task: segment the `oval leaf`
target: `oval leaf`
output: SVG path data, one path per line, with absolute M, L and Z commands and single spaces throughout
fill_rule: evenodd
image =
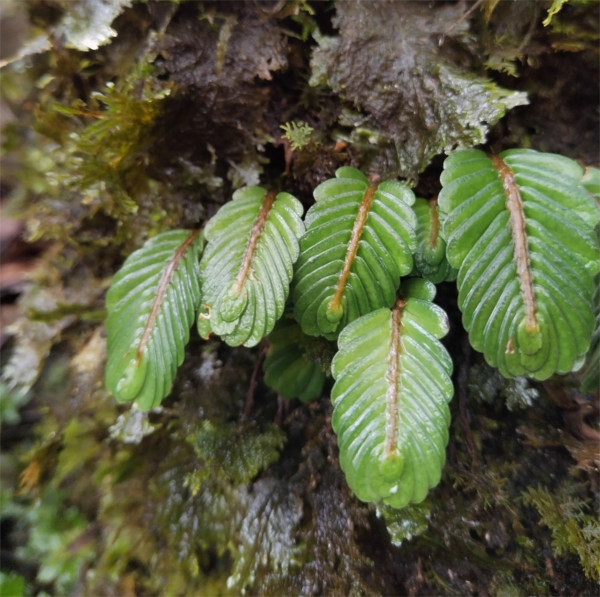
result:
M 293 295 L 295 303 L 294 314 L 306 334 L 334 339 L 346 325 L 357 318 L 381 307 L 391 307 L 394 303 L 400 276 L 408 274 L 413 266 L 413 253 L 416 247 L 416 217 L 410 207 L 414 201 L 414 195 L 406 186 L 394 181 L 370 183 L 366 176 L 354 168 L 344 167 L 336 172 L 336 178 L 324 182 L 315 189 L 314 196 L 317 203 L 308 211 L 305 221 L 307 231 L 300 241 L 301 254 L 296 266 Z
M 184 348 L 189 339 L 189 329 L 193 322 L 200 297 L 199 272 L 199 256 L 204 244 L 201 231 L 176 230 L 158 235 L 128 257 L 121 269 L 114 277 L 106 298 L 106 305 L 109 313 L 106 325 L 108 354 L 106 370 L 106 387 L 120 401 L 135 400 L 141 409 L 156 407 L 169 392 L 178 367 L 184 359 Z
M 525 375 L 542 380 L 556 372 L 566 373 L 579 366 L 589 346 L 594 323 L 593 275 L 600 267 L 598 248 L 593 229 L 600 219 L 598 207 L 580 182 L 582 170 L 578 164 L 561 156 L 528 150 L 510 150 L 490 158 L 477 149 L 456 152 L 446 159 L 441 180 L 444 188 L 439 196 L 439 206 L 446 215 L 444 227 L 449 262 L 458 269 L 459 305 L 473 347 L 483 353 L 488 363 L 498 368 L 505 377 Z
M 273 330 L 275 323 L 283 313 L 293 272 L 293 266 L 299 255 L 298 238 L 305 232 L 302 220 L 303 208 L 299 201 L 287 193 L 268 192 L 260 187 L 246 187 L 235 192 L 232 201 L 224 205 L 205 227 L 205 236 L 208 243 L 201 262 L 202 303 L 198 319 L 198 330 L 205 339 L 212 331 L 233 346 L 241 345 L 253 346 Z
M 326 377 L 321 364 L 310 358 L 307 352 L 309 342 L 313 344 L 319 341 L 304 334 L 299 325 L 291 316 L 284 316 L 277 324 L 273 332 L 269 335 L 268 339 L 270 346 L 263 367 L 265 374 L 264 380 L 267 385 L 279 393 L 282 398 L 287 399 L 300 398 L 304 403 L 317 398 L 322 392 Z M 316 354 L 320 347 L 313 347 Z
M 431 296 L 436 292 L 432 283 L 416 279 L 403 299 L 399 300 L 392 309 L 382 308 L 356 320 L 345 328 L 338 338 L 339 351 L 333 359 L 332 374 L 336 380 L 331 397 L 334 408 L 332 424 L 338 438 L 341 465 L 349 485 L 361 500 L 383 502 L 398 508 L 423 500 L 429 489 L 439 482 L 444 461 L 450 418 L 448 403 L 453 395 L 451 358 L 439 340 L 448 330 L 447 317 L 441 308 L 420 297 Z

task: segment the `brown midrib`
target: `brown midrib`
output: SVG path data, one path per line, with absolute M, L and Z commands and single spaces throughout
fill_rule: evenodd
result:
M 402 313 L 405 303 L 402 299 L 399 299 L 392 309 L 392 334 L 388 367 L 387 378 L 389 385 L 389 390 L 386 397 L 386 431 L 385 456 L 390 457 L 395 453 L 397 442 L 398 410 L 398 381 L 400 373 L 399 358 L 401 346 L 400 339 L 400 329 L 402 321 Z
M 520 286 L 526 314 L 526 328 L 528 332 L 539 332 L 539 325 L 537 319 L 533 283 L 531 274 L 523 203 L 518 186 L 514 178 L 514 173 L 506 163 L 498 155 L 492 155 L 491 160 L 498 173 L 501 180 L 506 198 L 506 207 L 509 213 L 509 222 L 513 241 L 514 255 L 517 273 L 520 279 Z
M 439 234 L 439 216 L 437 208 L 438 203 L 437 198 L 433 198 L 428 202 L 429 204 L 431 223 L 431 229 L 429 239 L 429 244 L 435 249 L 437 246 Z
M 152 331 L 159 310 L 165 296 L 173 275 L 176 270 L 178 265 L 190 246 L 194 243 L 201 230 L 194 230 L 182 245 L 178 249 L 163 272 L 157 291 L 156 297 L 153 302 L 149 317 L 139 343 L 137 353 L 137 358 L 138 362 L 141 360 L 142 354 Z
M 264 230 L 269 213 L 273 205 L 277 195 L 277 191 L 270 191 L 266 194 L 258 214 L 251 229 L 250 236 L 238 274 L 236 278 L 235 286 L 237 293 L 241 292 L 245 281 L 248 275 L 256 249 L 259 240 Z
M 336 284 L 335 292 L 328 307 L 329 310 L 337 309 L 341 304 L 342 298 L 350 271 L 356 257 L 361 236 L 369 214 L 374 197 L 379 185 L 379 176 L 373 176 L 368 187 L 363 196 L 353 227 L 344 262 L 343 268 Z

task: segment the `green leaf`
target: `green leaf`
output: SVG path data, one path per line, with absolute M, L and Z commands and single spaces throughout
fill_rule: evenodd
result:
M 414 257 L 415 265 L 415 273 L 436 284 L 445 281 L 451 281 L 456 279 L 457 271 L 451 267 L 446 258 L 446 243 L 441 234 L 441 223 L 436 199 L 428 201 L 418 198 L 412 208 L 417 216 L 417 249 Z
M 251 186 L 240 189 L 234 193 L 232 202 L 225 204 L 206 226 L 205 235 L 208 242 L 200 267 L 203 292 L 202 305 L 198 319 L 198 329 L 203 338 L 214 332 L 220 336 L 231 346 L 244 345 L 250 347 L 256 345 L 264 336 L 269 334 L 283 313 L 293 273 L 293 266 L 299 255 L 298 238 L 305 232 L 301 219 L 303 208 L 299 201 L 290 194 L 269 192 L 260 187 Z
M 430 302 L 435 294 L 435 286 L 426 280 L 413 280 L 406 283 L 404 296 L 391 309 L 383 308 L 362 317 L 345 328 L 338 339 L 339 351 L 333 360 L 332 373 L 336 380 L 331 397 L 334 408 L 332 426 L 338 437 L 340 464 L 353 491 L 363 501 L 381 501 L 396 508 L 422 501 L 430 488 L 439 482 L 444 462 L 450 416 L 448 404 L 454 392 L 451 379 L 452 364 L 449 354 L 438 340 L 448 332 L 448 320 L 443 310 Z
M 205 242 L 201 231 L 176 230 L 158 235 L 128 257 L 120 271 L 114 277 L 106 298 L 106 304 L 109 314 L 106 325 L 108 356 L 106 371 L 106 387 L 120 401 L 134 400 L 142 410 L 157 406 L 169 392 L 178 367 L 184 359 L 184 348 L 189 339 L 189 329 L 193 322 L 200 298 L 199 273 L 199 256 Z
M 581 381 L 581 390 L 587 393 L 600 392 L 600 276 L 596 276 L 596 290 L 594 299 L 596 307 L 596 321 L 591 343 L 587 367 Z
M 307 342 L 316 342 L 316 340 L 305 336 L 299 324 L 290 317 L 284 316 L 277 324 L 274 330 L 268 337 L 270 347 L 263 366 L 265 373 L 264 380 L 267 385 L 276 391 L 284 399 L 298 398 L 305 403 L 321 395 L 325 381 L 325 374 L 321 365 L 313 360 L 308 356 L 305 348 Z
M 582 169 L 577 163 L 565 157 L 528 150 L 511 150 L 489 157 L 477 149 L 456 152 L 446 159 L 441 180 L 443 189 L 439 196 L 439 207 L 447 216 L 444 223 L 448 262 L 458 269 L 459 304 L 472 346 L 506 377 L 525 375 L 542 380 L 556 372 L 565 373 L 578 368 L 588 349 L 594 324 L 593 275 L 600 267 L 597 243 L 593 229 L 600 219 L 600 212 L 594 201 L 580 183 Z
M 310 208 L 305 219 L 306 233 L 300 240 L 301 255 L 296 265 L 293 295 L 295 303 L 294 314 L 306 334 L 334 339 L 345 326 L 359 317 L 382 307 L 390 307 L 394 304 L 400 276 L 408 274 L 413 266 L 413 253 L 416 248 L 416 217 L 410 207 L 414 202 L 414 196 L 408 187 L 396 181 L 370 182 L 361 171 L 344 166 L 336 171 L 336 178 L 324 182 L 314 190 L 315 205 Z
M 596 276 L 595 283 L 596 288 L 594 302 L 596 309 L 596 322 L 594 331 L 592 336 L 591 345 L 587 361 L 587 366 L 582 378 L 581 385 L 581 391 L 588 393 L 596 392 L 600 391 L 600 276 Z M 592 167 L 587 167 L 581 181 L 581 182 L 588 192 L 596 201 L 600 201 L 600 169 Z M 596 231 L 597 235 L 600 235 L 600 230 L 597 226 Z
M 581 181 L 581 182 L 586 189 L 590 195 L 596 199 L 596 201 L 600 201 L 600 169 L 592 167 L 587 167 Z

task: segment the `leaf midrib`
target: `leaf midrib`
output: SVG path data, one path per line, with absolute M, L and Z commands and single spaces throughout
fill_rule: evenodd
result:
M 344 262 L 343 268 L 338 279 L 333 296 L 328 307 L 328 311 L 334 311 L 340 308 L 347 281 L 358 250 L 359 243 L 369 214 L 374 197 L 379 185 L 379 177 L 373 177 L 362 198 L 353 227 Z
M 137 352 L 137 361 L 139 362 L 150 337 L 159 310 L 165 297 L 172 278 L 181 260 L 184 256 L 189 248 L 195 241 L 200 233 L 199 229 L 191 232 L 190 236 L 182 243 L 171 259 L 168 265 L 163 271 L 157 290 L 156 296 L 153 302 L 149 317 L 141 337 Z
M 437 207 L 438 203 L 437 197 L 428 201 L 429 205 L 431 224 L 431 228 L 429 238 L 429 243 L 432 248 L 435 249 L 437 248 L 439 233 L 439 216 Z
M 390 349 L 388 357 L 388 370 L 386 375 L 389 386 L 386 398 L 386 440 L 384 453 L 386 458 L 392 457 L 396 453 L 398 410 L 398 385 L 400 374 L 399 358 L 400 354 L 400 329 L 402 318 L 402 313 L 405 303 L 402 299 L 399 299 L 392 309 L 392 328 L 391 333 L 392 335 Z
M 524 303 L 526 318 L 526 328 L 529 333 L 539 333 L 539 325 L 536 312 L 536 301 L 533 286 L 533 281 L 530 267 L 525 217 L 522 198 L 512 170 L 503 160 L 500 156 L 492 155 L 491 160 L 499 175 L 506 198 L 506 207 L 509 214 L 509 224 L 513 241 L 513 248 L 517 274 L 520 280 L 521 295 Z
M 257 245 L 261 237 L 265 227 L 269 213 L 275 201 L 278 192 L 273 190 L 267 193 L 265 197 L 251 229 L 248 243 L 246 247 L 242 261 L 236 280 L 234 287 L 237 292 L 240 293 L 248 276 L 255 253 Z

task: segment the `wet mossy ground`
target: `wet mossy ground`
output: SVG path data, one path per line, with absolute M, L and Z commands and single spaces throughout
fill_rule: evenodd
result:
M 516 145 L 559 153 L 597 167 L 599 158 L 598 3 L 567 2 L 546 28 L 542 23 L 552 2 L 487 3 L 460 20 L 473 3 L 261 2 L 116 2 L 116 14 L 105 16 L 99 0 L 72 3 L 38 0 L 11 8 L 33 37 L 48 35 L 47 49 L 8 64 L 2 71 L 2 99 L 15 118 L 2 131 L 2 207 L 26 221 L 26 236 L 39 250 L 38 266 L 23 293 L 3 295 L 4 304 L 17 300 L 22 314 L 2 352 L 2 595 L 587 595 L 597 593 L 600 555 L 597 397 L 579 393 L 577 375 L 540 384 L 503 380 L 468 348 L 452 283 L 439 285 L 437 302 L 450 314 L 451 332 L 445 341 L 455 364 L 452 422 L 443 479 L 422 504 L 398 512 L 360 503 L 349 491 L 338 463 L 328 390 L 314 403 L 283 402 L 259 380 L 253 391 L 251 382 L 262 347 L 243 350 L 193 336 L 170 396 L 150 414 L 117 403 L 104 391 L 104 293 L 124 258 L 151 236 L 168 229 L 202 225 L 238 187 L 259 182 L 292 191 L 308 208 L 312 189 L 344 164 L 409 179 L 421 197 L 436 195 L 444 148 L 485 142 L 496 152 Z M 295 121 L 307 134 L 294 138 L 279 127 Z

